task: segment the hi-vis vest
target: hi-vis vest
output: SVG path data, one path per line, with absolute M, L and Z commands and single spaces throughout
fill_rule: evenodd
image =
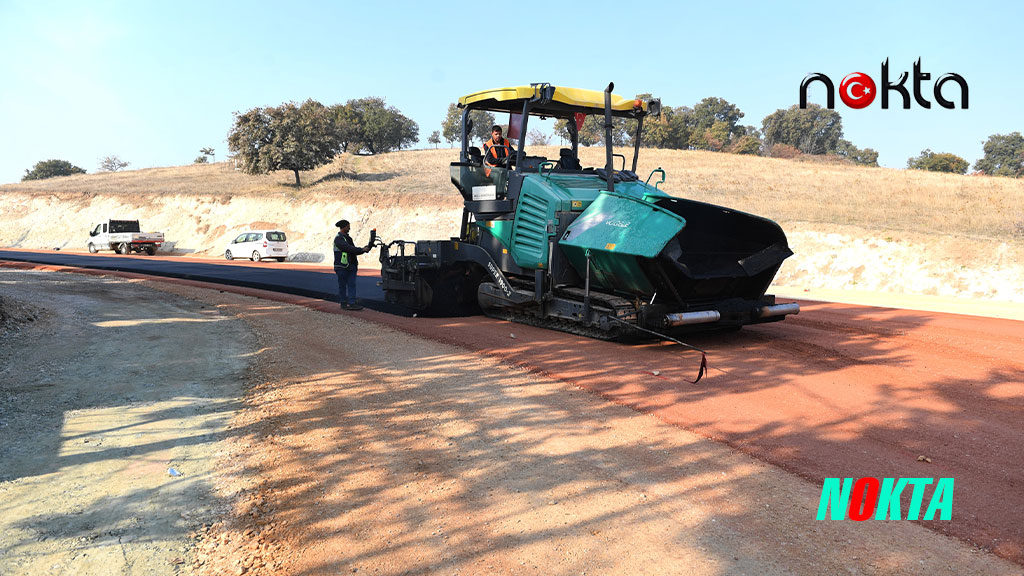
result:
M 491 168 L 487 166 L 488 160 L 492 157 L 494 158 L 493 165 L 495 165 L 502 159 L 510 155 L 510 143 L 507 138 L 502 138 L 501 145 L 494 144 L 492 138 L 484 142 L 484 160 L 485 176 L 490 178 L 491 172 Z
M 349 253 L 345 251 L 339 250 L 336 243 L 339 237 L 345 242 L 349 240 L 340 234 L 335 237 L 334 250 L 335 254 L 335 262 L 334 266 L 337 267 L 348 268 L 350 263 Z
M 508 156 L 510 152 L 510 143 L 506 138 L 502 138 L 500 146 L 493 143 L 492 139 L 488 139 L 484 144 L 484 153 L 485 159 L 493 157 L 496 162 Z

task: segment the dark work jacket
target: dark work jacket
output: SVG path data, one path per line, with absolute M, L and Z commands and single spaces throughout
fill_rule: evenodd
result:
M 339 232 L 334 239 L 334 267 L 342 269 L 356 269 L 358 266 L 357 255 L 366 253 L 365 249 L 355 246 L 352 239 L 348 234 L 344 234 Z M 348 253 L 348 266 L 343 265 L 341 259 L 343 253 Z

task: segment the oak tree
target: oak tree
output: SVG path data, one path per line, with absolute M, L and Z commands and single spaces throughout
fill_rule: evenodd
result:
M 965 174 L 969 166 L 968 161 L 952 153 L 937 153 L 933 152 L 929 149 L 925 149 L 916 157 L 908 159 L 907 168 L 912 169 L 960 174 Z
M 296 186 L 301 186 L 299 171 L 311 170 L 330 162 L 339 150 L 338 140 L 332 116 L 328 109 L 320 103 L 311 99 L 299 104 L 289 102 L 276 107 L 255 108 L 243 113 L 235 113 L 235 122 L 228 135 L 228 144 L 243 170 L 251 174 L 264 174 L 279 170 L 291 170 L 295 176 Z
M 31 170 L 26 170 L 26 174 L 22 177 L 22 181 L 38 180 L 56 177 L 78 174 L 86 174 L 85 170 L 72 164 L 68 161 L 55 159 L 41 161 L 36 163 Z
M 984 156 L 975 163 L 975 169 L 984 174 L 997 176 L 1024 177 L 1024 137 L 1019 131 L 1008 134 L 995 134 L 990 136 L 984 144 Z
M 492 127 L 495 123 L 495 117 L 493 113 L 481 110 L 473 110 L 468 114 L 471 125 L 469 129 L 469 141 L 477 140 L 482 143 L 490 137 Z M 457 103 L 450 103 L 445 118 L 441 126 L 442 138 L 451 145 L 462 140 L 461 126 L 463 109 L 458 107 Z

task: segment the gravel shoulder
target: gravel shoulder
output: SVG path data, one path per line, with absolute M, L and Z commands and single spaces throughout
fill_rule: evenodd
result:
M 3 424 L 18 440 L 0 450 L 9 476 L 2 479 L 0 573 L 118 573 L 174 574 L 730 574 L 1018 574 L 1020 567 L 909 522 L 815 522 L 820 487 L 727 447 L 585 391 L 452 346 L 416 337 L 367 321 L 374 313 L 336 314 L 224 292 L 158 282 L 137 283 L 60 274 L 2 272 L 0 292 L 23 301 L 45 290 L 52 320 L 29 327 L 3 343 Z M 105 336 L 113 329 L 137 344 L 155 336 L 164 355 L 139 362 Z M 184 478 L 168 478 L 168 465 L 186 470 Z M 100 377 L 119 386 L 86 386 Z M 153 309 L 131 307 L 139 297 Z
M 0 574 L 173 574 L 186 570 L 193 546 L 189 532 L 213 521 L 223 510 L 211 492 L 218 448 L 224 441 L 227 426 L 239 406 L 253 342 L 246 325 L 202 303 L 171 297 L 132 281 L 67 274 L 0 270 L 0 291 L 6 308 L 19 320 L 0 330 L 0 547 Z M 182 475 L 170 476 L 171 467 Z

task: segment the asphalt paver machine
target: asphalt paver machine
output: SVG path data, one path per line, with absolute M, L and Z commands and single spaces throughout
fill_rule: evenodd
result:
M 777 303 L 767 290 L 784 259 L 792 254 L 783 230 L 771 220 L 716 205 L 674 197 L 660 189 L 666 174 L 659 167 L 644 179 L 636 173 L 644 119 L 660 114 L 660 100 L 623 98 L 612 93 L 612 83 L 603 92 L 542 84 L 479 91 L 461 98 L 462 134 L 459 161 L 450 163 L 451 182 L 465 200 L 459 238 L 381 243 L 382 284 L 387 301 L 432 314 L 448 315 L 477 313 L 609 340 L 649 332 L 671 336 L 692 330 L 735 329 L 750 324 L 779 321 L 800 310 L 797 303 Z M 470 112 L 478 110 L 508 115 L 512 148 L 504 161 L 493 167 L 470 140 Z M 555 159 L 527 154 L 526 136 L 530 118 L 565 119 L 571 142 Z M 582 167 L 579 156 L 579 131 L 587 115 L 596 115 L 605 122 L 605 166 Z M 613 150 L 611 127 L 616 117 L 636 121 L 631 164 Z

